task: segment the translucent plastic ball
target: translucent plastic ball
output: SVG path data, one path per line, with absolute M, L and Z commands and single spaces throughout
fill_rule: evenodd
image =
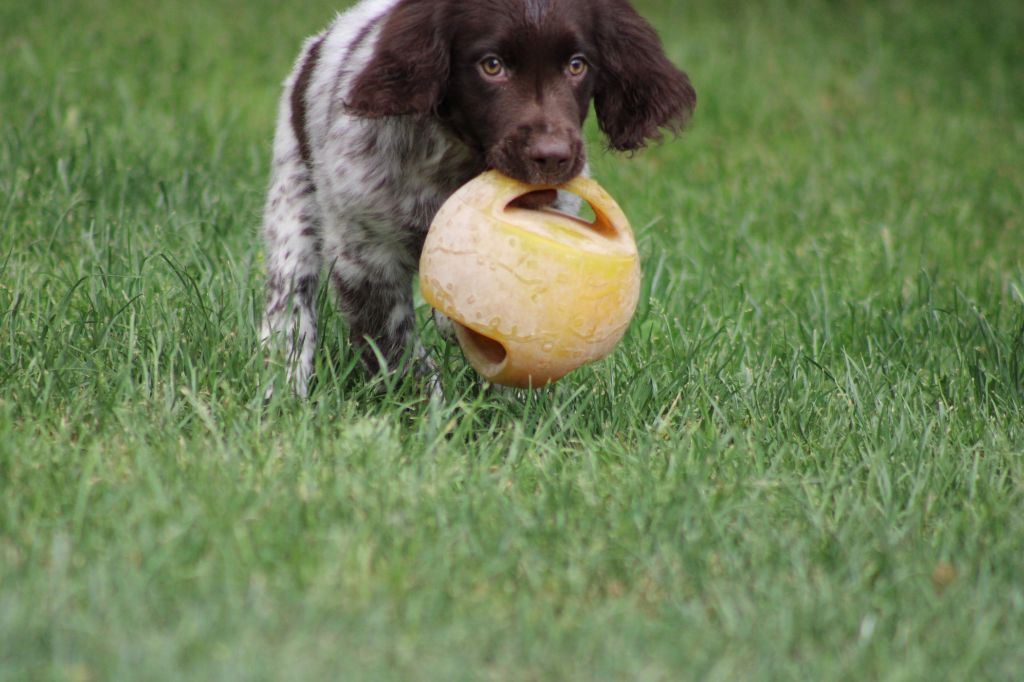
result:
M 472 366 L 486 379 L 496 384 L 536 388 L 557 380 L 579 367 L 607 356 L 622 338 L 636 309 L 641 281 L 639 258 L 632 230 L 618 204 L 593 180 L 581 177 L 559 187 L 529 186 L 490 170 L 459 189 L 442 207 L 428 233 L 420 263 L 420 290 L 428 303 L 454 321 L 459 343 Z M 533 192 L 555 189 L 577 195 L 591 206 L 596 219 L 589 221 L 548 208 L 525 209 L 520 200 Z

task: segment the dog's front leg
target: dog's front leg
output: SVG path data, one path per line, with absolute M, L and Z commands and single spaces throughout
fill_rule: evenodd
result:
M 266 305 L 262 323 L 261 339 L 268 360 L 284 351 L 288 382 L 298 396 L 307 397 L 313 370 L 317 336 L 316 301 L 321 263 L 319 224 L 319 213 L 308 172 L 300 163 L 296 154 L 275 160 L 272 183 L 266 206 L 263 227 L 266 252 L 265 259 L 267 272 Z M 267 389 L 266 398 L 271 397 L 273 386 Z
M 362 362 L 370 373 L 405 371 L 409 368 L 403 361 L 408 360 L 419 374 L 431 377 L 433 391 L 437 394 L 436 376 L 437 370 L 418 338 L 411 286 L 412 273 L 404 272 L 393 277 L 368 276 L 365 270 L 350 263 L 339 262 L 332 268 L 331 279 L 340 307 L 348 324 L 351 341 L 361 355 Z

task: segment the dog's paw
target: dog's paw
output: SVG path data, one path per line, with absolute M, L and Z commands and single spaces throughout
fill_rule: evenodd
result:
M 435 325 L 439 333 L 444 340 L 449 343 L 454 343 L 457 341 L 455 331 L 455 323 L 449 318 L 437 310 L 433 308 L 432 313 Z
M 418 379 L 423 382 L 426 392 L 426 397 L 443 403 L 445 397 L 441 377 L 441 371 L 438 365 L 417 339 L 414 344 L 411 364 L 405 364 L 403 371 L 411 370 Z M 449 322 L 448 318 L 440 316 Z

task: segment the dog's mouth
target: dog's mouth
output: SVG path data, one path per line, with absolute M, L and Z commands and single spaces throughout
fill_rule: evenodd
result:
M 523 183 L 530 185 L 563 185 L 581 174 L 587 162 L 582 140 L 574 140 L 570 143 L 571 153 L 569 161 L 557 170 L 548 170 L 530 159 L 525 151 L 526 147 L 520 140 L 511 139 L 498 144 L 486 155 L 487 166 Z M 539 205 L 549 205 L 553 199 Z
M 509 206 L 516 208 L 521 208 L 531 210 L 538 210 L 552 206 L 556 201 L 558 197 L 558 192 L 554 189 L 543 189 L 527 193 L 514 200 Z

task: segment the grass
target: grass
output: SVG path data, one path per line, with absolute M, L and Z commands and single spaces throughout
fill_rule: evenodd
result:
M 277 92 L 303 36 L 323 26 L 334 7 L 320 0 L 284 10 L 264 0 L 143 4 L 113 0 L 0 5 L 0 679 L 717 680 L 1012 680 L 1024 669 L 1024 258 L 1024 10 L 1015 2 L 642 2 L 701 99 L 693 127 L 681 139 L 628 160 L 601 152 L 595 129 L 595 172 L 635 222 L 645 262 L 645 287 L 636 323 L 614 356 L 534 395 L 490 391 L 425 328 L 431 347 L 445 359 L 446 404 L 425 404 L 415 382 L 363 382 L 325 295 L 318 385 L 307 404 L 282 395 L 263 410 L 261 389 L 274 377 L 256 350 L 262 267 L 257 234 Z

